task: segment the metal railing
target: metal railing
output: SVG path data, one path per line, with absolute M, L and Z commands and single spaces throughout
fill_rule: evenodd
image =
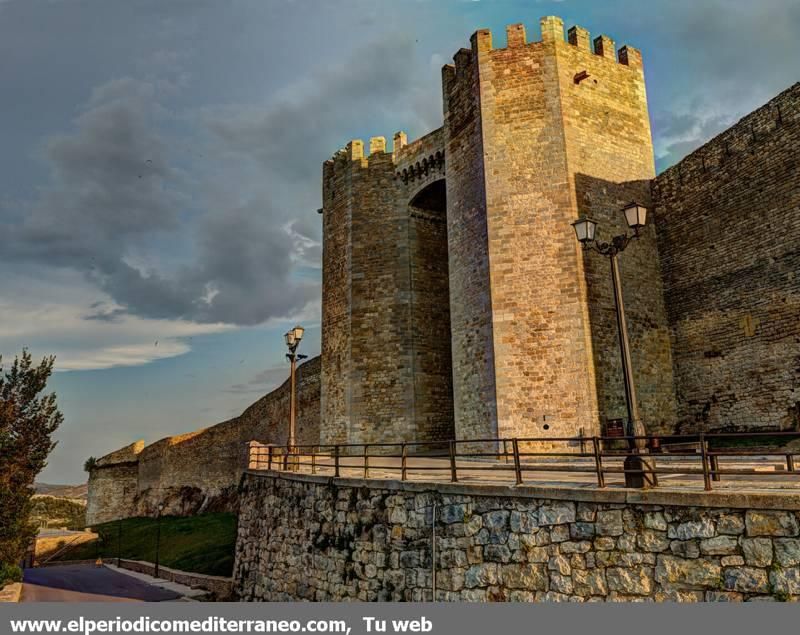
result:
M 714 483 L 731 476 L 759 479 L 779 475 L 794 478 L 800 475 L 795 468 L 795 458 L 800 451 L 783 447 L 756 447 L 760 439 L 772 441 L 800 439 L 800 432 L 764 432 L 760 433 L 722 433 L 687 435 L 532 437 L 379 443 L 281 446 L 250 442 L 247 466 L 250 470 L 274 470 L 326 475 L 335 477 L 396 478 L 405 481 L 416 475 L 418 480 L 457 483 L 462 476 L 468 476 L 471 482 L 498 482 L 496 475 L 506 473 L 518 486 L 533 481 L 542 482 L 544 477 L 529 479 L 532 473 L 592 474 L 597 488 L 606 488 L 608 476 L 624 477 L 630 474 L 642 476 L 657 486 L 661 477 L 690 477 L 702 481 L 704 490 L 712 490 Z M 642 460 L 626 467 L 627 457 L 637 457 Z M 480 478 L 483 472 L 494 474 L 495 478 Z M 743 449 L 741 445 L 750 445 L 752 449 Z

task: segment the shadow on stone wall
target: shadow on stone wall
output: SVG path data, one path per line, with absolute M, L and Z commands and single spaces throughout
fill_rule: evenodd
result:
M 651 212 L 639 239 L 631 243 L 619 257 L 624 302 L 631 344 L 635 385 L 642 417 L 648 432 L 673 433 L 676 423 L 676 410 L 670 338 L 656 238 L 657 228 L 651 208 L 650 179 L 617 183 L 578 173 L 575 177 L 576 197 L 579 215 L 598 220 L 597 240 L 602 242 L 624 233 L 630 233 L 622 210 L 623 206 L 634 200 L 648 208 Z M 599 419 L 602 426 L 612 419 L 627 419 L 627 414 L 615 307 L 609 259 L 591 251 L 583 253 L 583 265 L 587 289 L 589 315 Z

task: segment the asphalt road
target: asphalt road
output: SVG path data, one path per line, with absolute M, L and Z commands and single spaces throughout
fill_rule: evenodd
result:
M 105 567 L 96 567 L 92 565 L 68 565 L 26 569 L 24 575 L 22 597 L 22 602 L 36 602 L 59 601 L 70 602 L 93 601 L 107 602 L 160 601 L 174 600 L 180 597 L 177 593 L 148 584 L 130 576 L 113 571 Z

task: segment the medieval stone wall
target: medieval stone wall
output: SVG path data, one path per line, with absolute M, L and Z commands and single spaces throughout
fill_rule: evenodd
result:
M 391 154 L 371 146 L 369 160 L 351 162 L 350 167 L 353 171 L 353 215 L 351 227 L 351 310 L 350 319 L 351 387 L 351 414 L 348 443 L 376 442 L 381 440 L 414 438 L 415 434 L 413 414 L 411 323 L 410 252 L 407 211 L 400 207 L 397 181 Z
M 86 516 L 87 525 L 104 522 L 131 515 L 132 502 L 138 493 L 138 456 L 145 445 L 141 440 L 98 459 L 96 466 L 89 474 Z
M 442 73 L 446 170 L 450 305 L 455 433 L 457 438 L 480 438 L 497 436 L 497 404 L 494 365 L 494 351 L 487 234 L 485 181 L 478 87 L 478 68 L 470 49 L 461 49 L 454 57 L 455 64 L 443 66 Z
M 650 208 L 650 182 L 655 172 L 642 61 L 639 51 L 629 46 L 616 50 L 614 41 L 603 34 L 595 38 L 592 45 L 588 31 L 576 26 L 568 30 L 568 44 L 563 43 L 559 26 L 555 42 L 569 177 L 578 216 L 587 216 L 599 222 L 598 239 L 605 240 L 630 231 L 621 210 L 624 205 L 635 200 Z M 676 412 L 668 322 L 664 302 L 655 226 L 651 223 L 619 258 L 620 269 L 638 400 L 643 421 L 650 432 L 670 429 Z M 587 293 L 592 356 L 599 421 L 602 425 L 610 419 L 627 419 L 618 335 L 609 260 L 596 253 L 583 253 L 584 286 L 581 291 Z
M 164 513 L 185 515 L 206 511 L 234 510 L 237 506 L 236 490 L 243 470 L 247 464 L 247 443 L 252 440 L 273 444 L 285 445 L 287 441 L 289 410 L 289 386 L 288 381 L 247 408 L 240 416 L 214 426 L 189 433 L 165 438 L 147 446 L 141 441 L 99 459 L 97 467 L 90 473 L 87 509 L 87 524 L 96 524 L 122 517 L 155 515 L 159 504 L 165 504 Z M 320 404 L 320 361 L 318 357 L 299 365 L 297 376 L 297 416 L 298 444 L 317 444 L 319 440 Z
M 322 419 L 321 442 L 356 443 L 447 438 L 453 436 L 445 204 L 441 180 L 444 166 L 439 130 L 416 142 L 408 145 L 402 132 L 395 135 L 393 152 L 387 152 L 384 137 L 370 138 L 369 155 L 365 156 L 362 140 L 355 140 L 325 164 L 323 191 L 323 249 Z M 438 329 L 435 337 L 430 336 L 433 325 Z
M 604 231 L 622 230 L 621 196 L 632 195 L 647 199 L 654 168 L 641 58 L 635 49 L 623 47 L 618 61 L 613 41 L 602 35 L 590 51 L 588 32 L 576 26 L 567 43 L 560 18 L 542 18 L 541 41 L 528 43 L 523 25 L 508 26 L 505 49 L 494 47 L 491 32 L 480 29 L 472 38 L 472 50 L 461 49 L 444 72 L 445 120 L 456 429 L 460 437 L 514 436 L 561 437 L 599 431 L 598 421 L 625 415 L 608 263 L 600 257 L 582 254 L 569 225 L 580 214 L 590 212 L 605 222 Z M 629 312 L 642 411 L 649 422 L 673 421 L 672 365 L 655 240 L 652 230 L 646 232 L 622 272 L 631 306 Z
M 800 162 L 800 83 L 795 85 L 657 177 L 653 185 L 657 233 L 664 278 L 666 304 L 672 333 L 678 405 L 678 430 L 701 431 L 797 429 L 800 424 Z
M 582 424 L 593 421 L 596 413 L 585 310 L 586 299 L 579 286 L 581 272 L 576 246 L 569 223 L 576 217 L 567 183 L 567 160 L 556 52 L 558 34 L 550 30 L 556 23 L 549 18 L 542 19 L 542 41 L 526 43 L 524 29 L 517 26 L 508 27 L 506 48 L 495 48 L 489 31 L 478 31 L 472 38 L 472 54 L 477 66 L 486 196 L 486 210 L 498 428 L 498 436 L 574 436 Z
M 602 493 L 570 490 L 437 485 L 343 479 L 335 482 L 322 477 L 260 474 L 244 476 L 233 579 L 239 598 L 250 601 L 431 601 L 432 567 L 437 569 L 437 601 L 505 601 L 528 602 L 571 601 L 783 601 L 800 599 L 800 516 L 785 496 L 706 495 L 650 494 L 651 503 L 628 501 L 624 491 Z M 433 503 L 436 507 L 436 560 L 432 561 Z
M 373 442 L 380 438 L 413 436 L 410 347 L 409 342 L 409 252 L 407 218 L 398 207 L 397 183 L 391 155 L 376 147 L 365 158 L 362 141 L 355 140 L 333 158 L 326 169 L 330 176 L 326 179 L 323 210 L 324 235 L 332 240 L 323 253 L 323 401 L 325 413 L 321 439 L 323 443 L 354 443 Z M 337 287 L 329 298 L 324 294 L 333 286 Z
M 342 151 L 323 165 L 323 186 L 322 231 L 323 239 L 322 262 L 322 318 L 321 351 L 322 368 L 321 377 L 321 421 L 320 440 L 324 443 L 343 443 L 347 441 L 350 416 L 351 357 L 350 353 L 351 331 L 350 325 L 351 301 L 350 277 L 351 273 L 351 230 L 352 206 L 351 183 L 352 171 L 346 168 L 346 160 Z

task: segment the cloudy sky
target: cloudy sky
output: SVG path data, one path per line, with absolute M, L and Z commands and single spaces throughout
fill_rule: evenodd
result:
M 231 418 L 287 376 L 281 334 L 297 321 L 309 327 L 305 353 L 319 351 L 320 239 L 320 164 L 350 139 L 406 131 L 412 139 L 441 124 L 440 69 L 478 28 L 490 27 L 502 46 L 505 24 L 524 22 L 530 39 L 538 39 L 538 17 L 552 14 L 643 50 L 658 166 L 661 170 L 798 79 L 800 4 L 795 0 L 602 0 L 385 0 L 0 0 L 0 267 L 0 350 L 7 362 L 25 346 L 36 355 L 56 354 L 58 371 L 52 381 L 66 418 L 43 481 L 80 482 L 84 458 L 103 454 L 139 437 L 150 441 Z

